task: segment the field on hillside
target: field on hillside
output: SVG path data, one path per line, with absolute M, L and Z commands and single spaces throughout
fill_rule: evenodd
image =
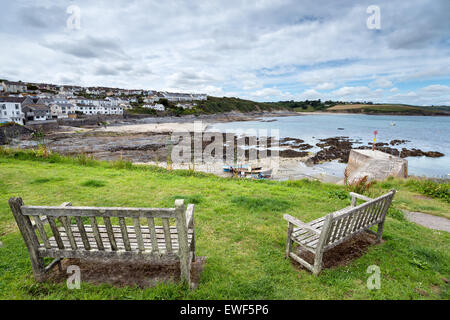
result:
M 352 112 L 375 113 L 389 113 L 408 114 L 427 115 L 440 114 L 445 113 L 441 110 L 436 110 L 428 108 L 419 107 L 415 106 L 391 104 L 343 104 L 339 105 L 336 105 L 325 110 L 327 111 L 338 112 Z
M 374 185 L 371 195 L 376 197 L 394 187 L 399 190 L 387 217 L 382 244 L 371 246 L 364 255 L 345 266 L 324 270 L 318 278 L 284 258 L 287 223 L 281 218 L 286 212 L 306 222 L 349 205 L 346 187 L 307 181 L 284 182 L 237 180 L 222 178 L 190 171 L 167 171 L 163 169 L 132 166 L 126 163 L 104 163 L 81 158 L 72 161 L 61 157 L 34 157 L 19 152 L 0 155 L 0 294 L 0 299 L 449 299 L 450 255 L 450 237 L 448 233 L 429 230 L 404 220 L 399 208 L 416 209 L 422 208 L 438 215 L 449 216 L 449 203 L 438 199 L 423 200 L 402 181 L 392 180 Z M 21 196 L 28 205 L 57 205 L 69 201 L 79 206 L 172 207 L 176 198 L 184 198 L 186 202 L 195 204 L 197 255 L 207 257 L 198 290 L 190 291 L 178 284 L 165 283 L 146 289 L 82 283 L 81 290 L 69 290 L 64 283 L 36 283 L 33 278 L 27 250 L 6 201 L 13 196 Z M 368 291 L 366 282 L 370 275 L 365 272 L 370 265 L 378 265 L 381 271 L 381 289 Z

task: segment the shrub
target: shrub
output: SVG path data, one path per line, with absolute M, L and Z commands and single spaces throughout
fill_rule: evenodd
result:
M 441 199 L 447 202 L 450 202 L 450 182 L 446 181 L 434 181 L 430 179 L 409 179 L 406 184 L 408 187 L 425 195 L 432 196 L 430 197 Z
M 339 199 L 340 200 L 344 200 L 349 198 L 349 195 L 346 191 L 342 190 L 332 190 L 334 191 L 329 191 L 328 194 L 330 197 Z
M 76 156 L 76 158 L 77 162 L 81 165 L 89 166 L 95 164 L 95 160 L 92 155 L 87 155 L 86 153 L 82 153 Z
M 348 181 L 348 176 L 346 171 L 345 174 L 345 181 L 346 189 L 350 192 L 354 192 L 359 194 L 363 194 L 369 191 L 369 190 L 374 184 L 373 180 L 372 182 L 368 181 L 368 176 L 365 176 L 359 179 L 356 179 L 351 182 Z

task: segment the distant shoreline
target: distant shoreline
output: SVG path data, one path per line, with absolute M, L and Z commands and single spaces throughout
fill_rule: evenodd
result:
M 380 116 L 392 115 L 403 116 L 445 116 L 450 116 L 450 113 L 441 112 L 437 112 L 434 114 L 425 114 L 402 112 L 355 112 L 349 111 L 347 112 L 343 110 L 338 112 L 329 111 L 325 111 L 303 112 L 298 112 L 301 114 L 305 114 L 312 115 L 316 114 L 337 115 L 350 115 L 354 114 L 359 115 L 357 114 Z
M 140 121 L 157 122 L 173 122 L 180 123 L 203 120 L 207 122 L 227 122 L 250 121 L 264 121 L 263 118 L 274 117 L 288 117 L 297 116 L 320 115 L 357 115 L 359 114 L 363 115 L 386 116 L 450 116 L 450 113 L 424 114 L 417 114 L 397 112 L 389 113 L 352 112 L 340 111 L 336 112 L 330 111 L 309 111 L 301 112 L 278 110 L 277 111 L 247 112 L 248 113 L 237 112 L 233 112 L 210 114 L 188 115 L 183 115 L 178 117 L 170 116 L 159 117 L 155 116 L 142 117 Z M 132 115 L 129 119 L 133 119 Z

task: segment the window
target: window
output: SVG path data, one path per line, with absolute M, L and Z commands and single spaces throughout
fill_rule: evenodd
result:
M 19 104 L 15 104 L 15 109 L 18 110 L 19 108 Z

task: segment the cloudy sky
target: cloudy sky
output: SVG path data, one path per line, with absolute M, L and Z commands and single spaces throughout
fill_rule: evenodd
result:
M 450 0 L 372 0 L 368 1 L 332 0 L 221 0 L 190 1 L 172 0 L 159 1 L 119 0 L 90 1 L 84 0 L 39 1 L 23 0 L 10 1 L 0 0 L 0 78 L 37 82 L 150 89 L 186 92 L 202 92 L 217 96 L 235 96 L 261 101 L 283 100 L 332 99 L 351 101 L 398 102 L 422 105 L 433 104 L 450 104 Z M 371 15 L 366 11 L 371 4 L 380 7 L 380 29 L 368 29 L 367 22 Z M 77 26 L 77 9 L 71 10 L 74 6 L 80 9 L 79 30 Z

